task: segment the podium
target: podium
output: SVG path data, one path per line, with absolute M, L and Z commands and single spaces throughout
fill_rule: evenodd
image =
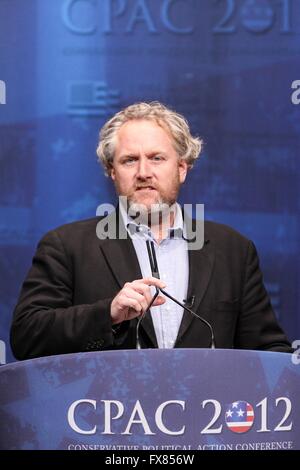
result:
M 10 364 L 0 368 L 0 449 L 128 450 L 261 450 L 300 449 L 300 366 L 291 354 L 238 350 L 181 349 L 163 350 L 147 349 L 81 353 L 47 357 Z

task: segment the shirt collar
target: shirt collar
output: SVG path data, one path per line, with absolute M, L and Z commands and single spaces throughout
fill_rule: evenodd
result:
M 128 214 L 124 206 L 120 202 L 120 213 L 127 231 L 131 238 L 143 238 L 154 239 L 153 235 L 150 229 L 147 225 L 143 224 L 139 224 L 134 221 Z M 179 239 L 183 238 L 184 229 L 184 225 L 182 213 L 182 210 L 179 204 L 176 201 L 175 205 L 176 209 L 174 223 L 172 227 L 168 229 L 168 236 L 165 238 L 174 239 Z

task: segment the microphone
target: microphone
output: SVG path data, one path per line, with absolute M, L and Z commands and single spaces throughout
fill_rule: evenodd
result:
M 153 304 L 159 294 L 159 290 L 155 285 L 155 293 L 149 304 L 147 308 L 139 318 L 137 323 L 136 332 L 136 347 L 137 349 L 141 349 L 141 345 L 140 341 L 139 334 L 140 325 L 143 320 Z M 152 274 L 152 276 L 158 279 L 160 279 L 155 251 L 155 249 L 154 253 L 150 247 L 150 241 L 146 239 L 146 243 Z M 154 245 L 153 248 L 154 249 Z
M 196 313 L 188 307 L 186 303 L 191 307 L 193 306 L 195 300 L 195 296 L 193 295 L 188 299 L 187 299 L 185 304 L 180 302 L 164 290 L 164 289 L 156 287 L 156 292 L 149 305 L 147 309 L 140 318 L 137 325 L 137 330 L 136 334 L 137 338 L 137 349 L 142 349 L 139 340 L 139 329 L 141 322 L 147 313 L 150 309 L 154 301 L 160 292 L 194 316 L 200 320 L 204 324 L 209 328 L 211 339 L 211 349 L 215 349 L 216 347 L 215 343 L 214 332 L 211 324 L 205 319 L 201 316 Z M 147 249 L 152 273 L 152 276 L 158 279 L 160 279 L 155 249 L 153 241 L 146 240 Z

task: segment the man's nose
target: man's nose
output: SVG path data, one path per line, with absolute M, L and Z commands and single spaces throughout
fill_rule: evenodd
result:
M 140 157 L 138 164 L 137 175 L 138 178 L 142 178 L 143 179 L 148 178 L 152 176 L 151 170 L 151 166 L 147 158 Z

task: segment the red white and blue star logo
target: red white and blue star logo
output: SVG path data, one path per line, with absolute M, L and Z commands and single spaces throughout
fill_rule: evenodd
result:
M 225 419 L 227 427 L 233 432 L 238 433 L 244 433 L 248 431 L 252 427 L 254 420 L 254 411 L 252 405 L 247 402 L 243 401 L 238 401 L 233 403 L 232 403 L 226 407 Z

